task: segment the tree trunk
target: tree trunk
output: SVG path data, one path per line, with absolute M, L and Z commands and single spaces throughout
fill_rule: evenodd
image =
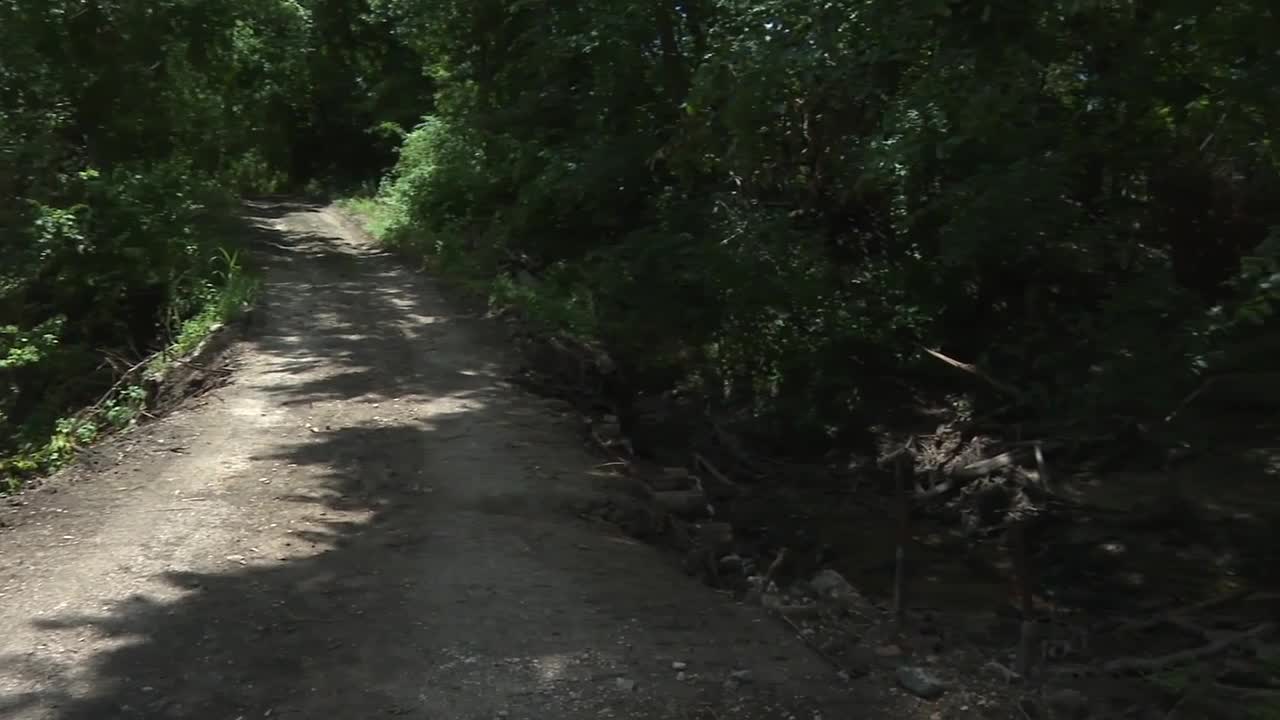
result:
M 895 479 L 898 508 L 898 518 L 897 541 L 895 552 L 895 574 L 893 604 L 893 619 L 895 631 L 901 631 L 904 627 L 907 603 L 906 595 L 907 577 L 907 565 L 906 554 L 911 535 L 910 530 L 911 496 L 906 478 L 907 464 L 911 462 L 910 455 L 904 452 L 895 462 Z
M 665 91 L 674 109 L 679 107 L 684 101 L 686 92 L 683 62 L 680 52 L 675 28 L 674 17 L 675 9 L 671 0 L 655 0 L 655 18 L 661 54 L 661 69 Z

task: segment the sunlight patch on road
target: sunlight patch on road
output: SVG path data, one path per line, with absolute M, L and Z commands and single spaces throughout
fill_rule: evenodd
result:
M 242 396 L 229 399 L 226 403 L 227 411 L 246 423 L 261 427 L 267 427 L 285 424 L 286 420 L 286 413 L 277 406 L 268 403 L 259 398 Z

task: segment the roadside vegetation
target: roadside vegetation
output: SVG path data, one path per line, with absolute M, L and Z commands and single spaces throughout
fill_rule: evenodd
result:
M 255 286 L 241 228 L 228 227 L 242 195 L 294 188 L 344 173 L 375 173 L 392 157 L 390 141 L 370 133 L 373 110 L 356 107 L 370 98 L 371 66 L 353 67 L 375 58 L 352 57 L 352 33 L 381 31 L 380 26 L 353 27 L 344 3 L 296 3 L 288 0 L 119 2 L 22 1 L 0 5 L 0 340 L 0 489 L 16 489 L 27 477 L 56 468 L 103 431 L 132 422 L 146 406 L 145 375 L 154 376 L 171 357 L 196 346 L 210 330 L 234 317 L 250 299 Z M 409 103 L 419 96 L 392 83 L 384 90 Z M 329 36 L 348 38 L 346 44 L 328 45 Z

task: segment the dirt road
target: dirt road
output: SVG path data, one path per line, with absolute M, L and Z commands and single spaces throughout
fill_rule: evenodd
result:
M 0 719 L 235 718 L 757 718 L 872 717 L 855 693 L 796 639 L 758 612 L 713 593 L 681 575 L 654 550 L 573 517 L 565 504 L 603 491 L 590 469 L 600 461 L 583 448 L 567 413 L 502 381 L 509 363 L 492 327 L 451 307 L 431 281 L 383 255 L 328 209 L 295 204 L 255 205 L 268 271 L 264 299 L 245 336 L 230 352 L 231 382 L 170 414 L 94 449 L 79 464 L 0 512 L 0 647 Z M 730 681 L 733 671 L 748 671 L 747 682 Z

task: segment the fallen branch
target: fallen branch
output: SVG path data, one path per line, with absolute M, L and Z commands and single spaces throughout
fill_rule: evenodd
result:
M 713 465 L 706 457 L 699 453 L 695 452 L 693 458 L 696 464 L 709 475 L 713 477 L 718 482 L 726 486 L 738 489 L 738 485 L 725 474 Z
M 1165 719 L 1168 720 L 1174 718 L 1181 708 L 1188 700 L 1192 694 L 1188 692 L 1184 692 L 1178 699 L 1165 715 Z
M 1019 400 L 1025 397 L 1025 393 L 1019 389 L 1009 384 L 994 378 L 973 364 L 965 363 L 950 357 L 938 351 L 923 346 L 920 348 L 933 357 L 952 367 L 976 376 L 989 384 L 996 389 Z
M 1237 686 L 1215 681 L 1210 687 L 1213 692 L 1232 696 L 1233 699 L 1255 701 L 1262 700 L 1274 702 L 1280 699 L 1280 688 L 1252 687 Z
M 685 518 L 697 516 L 706 512 L 709 508 L 706 496 L 700 490 L 677 490 L 675 491 L 663 491 L 651 493 L 651 498 L 665 511 Z
M 593 470 L 601 470 L 612 467 L 630 467 L 631 463 L 624 460 L 603 463 L 593 466 Z
M 1051 478 L 1043 450 L 1044 448 L 1043 443 L 1035 443 L 1034 450 L 1038 473 L 1037 484 L 1040 488 L 1047 491 L 1051 486 Z
M 1013 670 L 996 661 L 992 660 L 985 663 L 982 667 L 982 669 L 991 671 L 1001 677 L 1007 683 L 1011 684 L 1021 679 L 1022 676 Z
M 187 366 L 202 372 L 213 373 L 218 373 L 226 375 L 232 374 L 231 370 L 224 368 L 217 368 L 177 358 L 168 358 L 167 361 L 173 363 Z
M 976 479 L 1013 466 L 1017 464 L 1020 458 L 1024 453 L 1017 450 L 1012 450 L 995 456 L 974 462 L 950 471 L 948 475 L 958 478 L 968 480 Z
M 902 456 L 912 451 L 914 447 L 916 436 L 912 435 L 900 446 L 877 460 L 877 464 L 882 468 L 896 461 Z
M 1016 466 L 1023 453 L 1018 451 L 1009 451 L 995 456 L 974 462 L 945 472 L 945 479 L 926 488 L 917 482 L 915 484 L 915 496 L 920 499 L 932 499 L 948 494 L 962 487 L 969 482 L 992 474 L 1001 470 Z
M 1172 422 L 1176 417 L 1180 413 L 1219 381 L 1220 377 L 1215 376 L 1207 379 L 1199 386 L 1185 397 L 1163 420 L 1166 424 Z
M 1209 658 L 1228 649 L 1237 643 L 1263 635 L 1273 630 L 1274 626 L 1270 623 L 1264 623 L 1248 630 L 1223 636 L 1200 647 L 1171 653 L 1153 658 L 1119 658 L 1103 664 L 1103 670 L 1108 673 L 1124 674 L 1129 673 L 1148 674 Z
M 756 469 L 758 463 L 743 448 L 739 440 L 734 436 L 719 423 L 712 420 L 711 426 L 720 446 L 740 465 L 755 475 L 760 475 Z
M 1252 589 L 1242 588 L 1225 594 L 1167 612 L 1155 617 L 1127 622 L 1116 628 L 1117 632 L 1144 632 L 1166 624 L 1183 627 L 1188 623 L 1186 617 L 1243 599 L 1253 594 Z
M 1206 378 L 1200 385 L 1183 399 L 1163 420 L 1166 424 L 1172 422 L 1176 417 L 1196 400 L 1225 381 L 1246 379 L 1265 378 L 1273 380 L 1280 378 L 1280 374 L 1274 372 L 1263 371 L 1259 372 L 1241 372 L 1227 373 Z
M 613 458 L 615 462 L 623 464 L 629 464 L 625 457 L 618 455 L 615 451 L 615 446 L 620 445 L 625 449 L 631 452 L 630 442 L 624 438 L 613 442 L 607 441 L 600 436 L 595 429 L 591 429 L 589 433 L 594 442 L 607 454 Z
M 769 585 L 771 584 L 788 557 L 788 549 L 783 547 L 767 569 L 762 581 L 761 586 L 762 592 L 768 592 Z
M 790 617 L 781 613 L 773 614 L 783 620 L 803 642 L 807 646 L 821 659 L 839 672 L 853 678 L 854 674 L 849 672 L 837 659 L 833 657 L 814 641 L 810 635 L 805 633 L 801 627 Z
M 106 392 L 93 404 L 76 413 L 74 417 L 77 421 L 82 421 L 92 417 L 98 413 L 106 403 L 112 399 L 117 393 L 135 374 L 144 369 L 157 357 L 161 355 L 163 351 L 150 355 L 126 369 Z
M 958 489 L 969 481 L 965 479 L 953 477 L 949 477 L 941 482 L 932 484 L 926 488 L 917 481 L 913 481 L 914 489 L 914 495 L 917 499 L 924 500 L 936 498 L 948 494 L 954 490 Z

